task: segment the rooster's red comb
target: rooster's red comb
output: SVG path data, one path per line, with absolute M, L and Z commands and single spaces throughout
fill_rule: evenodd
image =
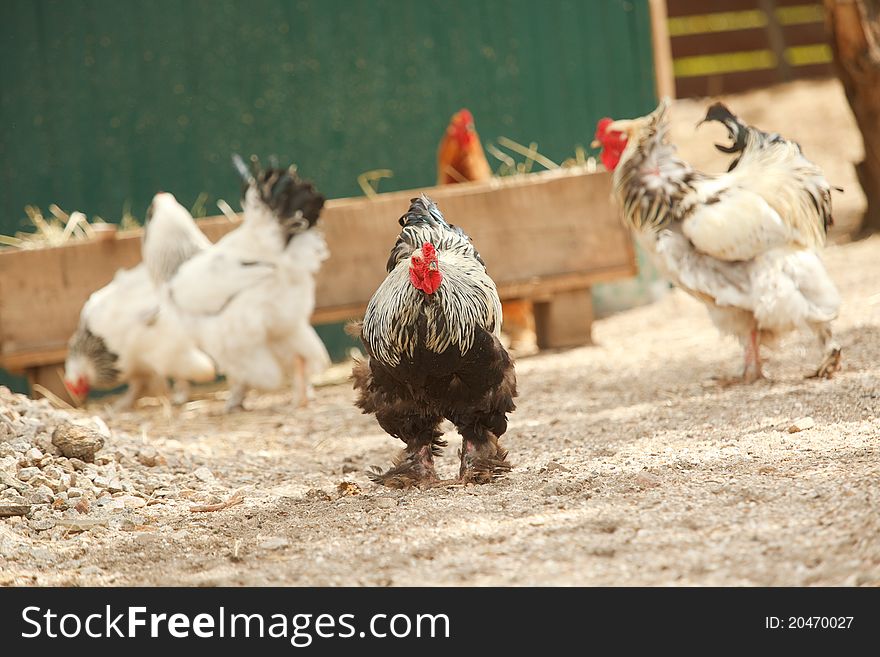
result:
M 467 108 L 462 108 L 453 116 L 453 121 L 457 123 L 466 124 L 473 123 L 474 119 L 472 114 Z

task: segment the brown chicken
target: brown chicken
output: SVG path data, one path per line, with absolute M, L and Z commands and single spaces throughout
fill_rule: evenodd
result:
M 474 120 L 470 110 L 462 109 L 453 116 L 439 145 L 437 159 L 438 176 L 436 184 L 441 185 L 472 181 L 483 181 L 492 178 L 492 172 L 474 125 Z
M 437 163 L 438 174 L 437 185 L 454 184 L 464 182 L 489 180 L 493 174 L 476 130 L 472 113 L 467 109 L 463 108 L 453 115 L 438 148 Z M 504 331 L 510 339 L 511 348 L 518 352 L 534 351 L 536 341 L 532 303 L 527 300 L 510 300 L 503 303 Z

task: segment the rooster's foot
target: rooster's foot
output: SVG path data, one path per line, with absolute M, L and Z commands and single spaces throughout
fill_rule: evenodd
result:
M 740 383 L 745 384 L 750 384 L 767 379 L 761 371 L 753 372 L 755 371 L 750 371 L 743 374 L 739 381 Z
M 428 487 L 437 484 L 439 480 L 436 474 L 433 461 L 435 450 L 446 444 L 441 441 L 435 441 L 434 443 L 419 446 L 414 450 L 407 449 L 394 459 L 392 467 L 383 473 L 380 467 L 374 466 L 367 472 L 367 476 L 375 483 L 391 488 L 400 489 L 405 489 L 413 487 Z
M 189 382 L 185 380 L 175 380 L 170 397 L 171 403 L 176 406 L 180 406 L 188 402 L 190 398 L 191 390 Z
M 296 408 L 300 409 L 308 407 L 309 403 L 315 400 L 315 396 L 314 387 L 308 383 L 304 389 L 295 390 L 293 396 L 295 409 Z
M 488 439 L 478 443 L 468 440 L 464 440 L 459 455 L 461 459 L 461 464 L 459 476 L 462 483 L 486 484 L 505 476 L 513 467 L 507 459 L 508 452 L 499 445 L 497 437 L 490 434 Z
M 823 360 L 816 372 L 807 378 L 822 378 L 829 379 L 833 377 L 834 373 L 840 370 L 841 366 L 841 349 L 838 347 L 830 351 Z
M 710 378 L 711 383 L 705 383 L 704 386 L 716 385 L 722 388 L 726 388 L 739 385 L 746 385 L 754 383 L 764 380 L 770 380 L 762 373 L 755 374 L 753 373 L 744 373 L 743 375 L 737 376 L 714 376 Z
M 245 386 L 238 384 L 234 384 L 230 389 L 224 408 L 224 413 L 228 414 L 230 413 L 244 410 L 244 406 L 243 404 L 247 389 Z

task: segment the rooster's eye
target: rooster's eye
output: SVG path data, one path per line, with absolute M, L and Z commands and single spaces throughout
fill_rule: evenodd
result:
M 413 256 L 411 260 L 415 263 L 421 263 L 422 259 L 421 258 L 417 256 Z

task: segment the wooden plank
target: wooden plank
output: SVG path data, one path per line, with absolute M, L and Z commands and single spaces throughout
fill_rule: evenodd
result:
M 837 77 L 837 72 L 834 67 L 833 63 L 822 63 L 818 64 L 811 64 L 795 67 L 794 69 L 797 78 L 803 79 L 808 78 L 833 77 Z
M 652 42 L 656 92 L 659 100 L 666 97 L 671 99 L 675 98 L 675 79 L 672 60 L 672 53 L 667 21 L 666 0 L 649 0 L 649 6 L 651 22 Z
M 714 96 L 739 92 L 763 86 L 767 86 L 781 82 L 777 69 L 762 70 L 728 73 L 710 76 L 700 77 L 677 78 L 677 87 L 680 97 L 699 97 Z
M 75 329 L 81 307 L 92 292 L 107 284 L 119 268 L 135 266 L 140 260 L 140 237 L 128 237 L 109 241 L 89 241 L 55 248 L 0 252 L 0 351 L 4 355 L 30 349 L 34 346 L 65 342 Z
M 619 221 L 610 201 L 610 175 L 577 168 L 427 189 L 451 222 L 461 225 L 473 238 L 506 299 L 546 292 L 548 285 L 587 285 L 596 280 L 633 274 L 633 247 L 629 236 Z M 37 364 L 54 363 L 76 327 L 81 307 L 90 293 L 108 283 L 118 268 L 134 266 L 140 258 L 140 231 L 133 231 L 106 242 L 78 242 L 40 250 L 0 252 L 0 365 L 18 370 Z M 330 322 L 358 315 L 385 276 L 384 262 L 400 228 L 397 221 L 417 191 L 407 191 L 366 198 L 330 200 L 321 222 L 332 254 L 317 277 L 317 301 L 316 322 Z M 221 217 L 198 222 L 210 239 L 215 240 L 238 225 Z
M 711 32 L 671 37 L 671 50 L 675 58 L 692 56 L 713 55 L 735 52 L 760 50 L 769 48 L 769 42 L 766 30 L 762 28 L 753 28 L 749 29 L 735 30 L 721 32 Z
M 588 288 L 556 294 L 548 301 L 534 303 L 537 341 L 539 348 L 562 348 L 583 345 L 592 343 L 591 331 L 593 318 L 592 299 L 592 291 Z
M 677 79 L 677 88 L 680 97 L 707 97 L 741 92 L 765 86 L 777 84 L 782 81 L 776 69 L 761 70 L 730 73 L 709 76 L 681 78 Z M 799 79 L 834 76 L 835 72 L 832 64 L 813 64 L 794 67 L 795 77 Z
M 786 47 L 802 45 L 823 44 L 828 44 L 828 36 L 824 22 L 805 23 L 790 25 L 783 25 L 781 28 Z
M 704 0 L 667 0 L 667 12 L 670 17 L 674 17 L 709 14 L 709 13 L 728 12 L 752 10 L 756 9 L 756 4 L 755 0 L 713 0 L 709 3 Z
M 0 366 L 14 374 L 26 373 L 28 368 L 46 365 L 63 363 L 67 354 L 67 341 L 57 343 L 41 345 L 28 351 L 21 351 L 0 355 Z
M 667 0 L 667 12 L 670 17 L 676 17 L 716 13 L 754 10 L 759 8 L 757 0 Z M 822 4 L 805 0 L 776 0 L 775 4 L 780 7 L 803 5 Z

